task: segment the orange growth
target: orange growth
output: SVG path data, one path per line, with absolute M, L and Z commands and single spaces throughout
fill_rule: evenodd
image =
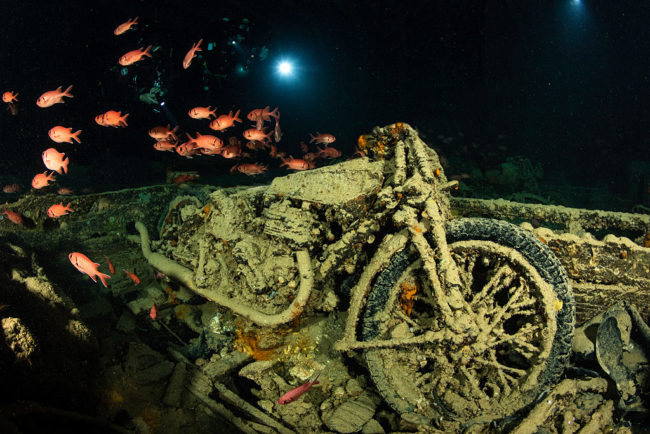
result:
M 249 354 L 256 360 L 270 360 L 275 354 L 275 348 L 259 348 L 259 337 L 253 333 L 244 333 L 240 330 L 236 330 L 237 337 L 233 344 L 234 348 L 241 352 Z
M 406 315 L 410 316 L 411 314 L 415 299 L 415 296 L 418 290 L 418 284 L 412 284 L 407 282 L 403 282 L 400 286 L 401 291 L 400 298 L 399 302 L 402 309 Z

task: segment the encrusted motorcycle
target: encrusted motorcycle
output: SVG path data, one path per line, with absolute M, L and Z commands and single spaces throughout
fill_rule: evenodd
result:
M 449 193 L 458 183 L 447 180 L 436 152 L 422 141 L 415 130 L 405 123 L 395 123 L 358 138 L 362 158 L 274 179 L 270 186 L 253 187 L 232 192 L 217 190 L 203 200 L 192 196 L 179 197 L 172 203 L 160 227 L 156 253 L 151 251 L 147 228 L 137 223 L 144 254 L 153 266 L 182 282 L 186 287 L 260 326 L 279 326 L 311 311 L 347 310 L 345 327 L 335 347 L 338 351 L 363 351 L 372 379 L 385 400 L 407 420 L 421 424 L 443 419 L 485 423 L 508 416 L 527 406 L 558 380 L 568 360 L 574 324 L 574 304 L 566 273 L 550 249 L 530 232 L 509 223 L 486 219 L 454 219 L 449 208 Z

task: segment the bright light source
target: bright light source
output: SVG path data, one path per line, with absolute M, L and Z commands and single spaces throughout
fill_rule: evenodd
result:
M 289 76 L 293 74 L 293 64 L 288 61 L 281 61 L 278 65 L 278 72 L 283 76 Z

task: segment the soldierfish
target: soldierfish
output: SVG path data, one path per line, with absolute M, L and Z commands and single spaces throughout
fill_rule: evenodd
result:
M 69 206 L 72 204 L 68 203 L 65 207 L 62 202 L 59 204 L 55 204 L 49 207 L 48 212 L 47 210 L 47 215 L 52 218 L 57 218 L 66 215 L 70 212 L 74 212 L 74 210 Z
M 200 39 L 197 43 L 193 44 L 189 51 L 186 54 L 183 61 L 182 65 L 184 69 L 188 69 L 190 65 L 193 58 L 196 57 L 196 51 L 202 51 L 200 47 L 201 42 L 202 44 L 202 39 Z
M 5 209 L 3 209 L 2 213 L 6 215 L 8 220 L 9 220 L 15 224 L 20 225 L 23 223 L 22 218 L 19 214 L 14 211 L 10 210 L 9 210 Z
M 52 171 L 49 175 L 46 170 L 45 172 L 35 175 L 33 179 L 32 180 L 32 184 L 31 184 L 33 188 L 38 189 L 45 187 L 49 185 L 48 181 L 54 181 L 53 173 Z
M 123 269 L 123 270 L 127 275 L 133 282 L 135 285 L 140 284 L 140 280 L 139 277 L 135 274 L 127 270 Z
M 118 111 L 110 110 L 106 112 L 95 117 L 95 120 L 99 125 L 109 127 L 124 127 L 128 126 L 126 119 L 129 115 L 129 113 L 123 115 Z
M 214 116 L 216 119 L 216 108 L 211 110 L 211 106 L 206 107 L 202 107 L 198 106 L 191 109 L 188 113 L 189 117 L 196 119 L 211 119 L 211 116 Z
M 39 107 L 44 108 L 49 107 L 55 104 L 60 103 L 64 103 L 63 97 L 68 97 L 72 98 L 74 97 L 70 92 L 72 85 L 70 85 L 65 91 L 61 91 L 62 87 L 60 86 L 55 90 L 45 92 L 38 98 L 36 103 Z
M 60 153 L 54 148 L 50 148 L 42 153 L 42 159 L 47 169 L 55 171 L 59 174 L 62 174 L 64 171 L 67 175 L 68 170 L 69 158 L 65 157 L 65 153 Z
M 72 134 L 72 128 L 68 128 L 61 126 L 55 126 L 48 131 L 49 137 L 54 141 L 58 143 L 66 142 L 67 143 L 73 143 L 73 139 L 78 143 L 82 143 L 79 137 L 82 131 L 80 130 Z
M 237 112 L 233 115 L 231 110 L 227 115 L 225 114 L 221 115 L 212 121 L 209 126 L 212 129 L 218 131 L 222 131 L 227 129 L 233 126 L 235 122 L 243 122 L 238 116 L 241 110 L 237 110 Z
M 96 284 L 96 277 L 100 277 L 99 278 L 104 286 L 107 287 L 105 279 L 110 279 L 109 275 L 102 273 L 98 271 L 99 264 L 93 262 L 85 255 L 79 252 L 71 252 L 68 256 L 71 263 L 82 273 L 87 274 Z
M 326 133 L 321 134 L 317 132 L 315 136 L 310 134 L 310 139 L 311 137 L 310 143 L 314 142 L 318 143 L 327 144 L 333 143 L 336 139 L 332 134 L 324 134 Z
M 132 20 L 130 19 L 123 23 L 118 26 L 114 31 L 114 35 L 120 35 L 131 29 L 134 25 L 138 24 L 138 21 L 137 21 L 139 17 L 136 17 L 136 18 Z
M 270 120 L 270 117 L 274 117 L 275 119 L 279 119 L 279 111 L 278 113 L 279 108 L 276 107 L 272 112 L 269 106 L 264 107 L 266 108 L 260 109 L 255 109 L 250 112 L 247 116 L 248 119 L 254 122 L 260 121 L 265 121 Z
M 308 381 L 301 385 L 287 392 L 278 399 L 278 404 L 282 405 L 287 404 L 296 400 L 302 395 L 310 389 L 312 385 L 316 384 L 320 384 L 318 380 L 319 373 L 313 381 Z
M 151 52 L 152 45 L 150 45 L 144 49 L 140 48 L 135 50 L 130 51 L 125 54 L 118 60 L 119 64 L 124 66 L 128 66 L 141 60 L 146 56 L 152 57 Z
M 107 265 L 111 274 L 115 274 L 115 269 L 112 263 L 109 258 L 105 255 L 104 255 Z
M 263 141 L 263 142 L 270 141 L 272 133 L 271 132 L 267 133 L 263 130 L 260 130 L 253 128 L 243 131 L 243 137 L 248 140 Z
M 8 91 L 3 93 L 2 98 L 3 102 L 8 103 L 16 102 L 18 101 L 17 99 L 18 93 L 15 93 L 11 91 Z

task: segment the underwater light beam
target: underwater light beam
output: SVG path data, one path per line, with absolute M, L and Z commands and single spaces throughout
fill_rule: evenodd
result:
M 286 77 L 291 76 L 293 73 L 294 67 L 292 63 L 288 61 L 284 60 L 278 63 L 277 69 L 280 75 Z

